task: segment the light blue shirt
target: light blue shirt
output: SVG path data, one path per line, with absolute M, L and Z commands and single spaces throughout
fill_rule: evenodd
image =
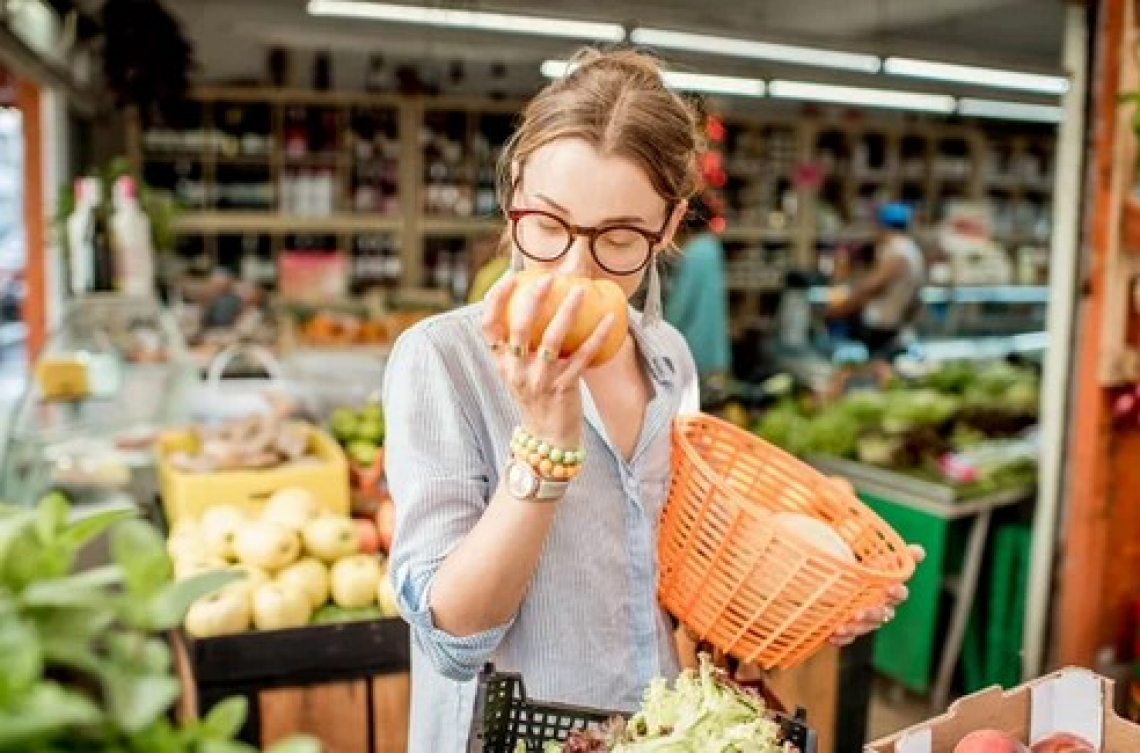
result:
M 690 237 L 679 257 L 670 262 L 668 291 L 664 299 L 664 318 L 675 326 L 687 340 L 701 376 L 726 373 L 731 369 L 731 354 L 728 305 L 725 274 L 723 245 L 718 237 L 711 233 L 701 233 Z
M 505 624 L 469 637 L 452 636 L 434 626 L 428 604 L 431 584 L 442 562 L 479 520 L 490 500 L 509 454 L 509 437 L 521 418 L 480 332 L 481 303 L 428 319 L 406 332 L 397 342 L 387 364 L 383 394 L 387 424 L 386 472 L 396 511 L 396 529 L 389 570 L 402 612 L 412 627 L 412 708 L 408 749 L 414 753 L 460 753 L 466 749 L 476 688 L 473 678 L 488 660 L 499 669 L 521 673 L 532 698 L 584 706 L 633 711 L 652 677 L 674 677 L 679 671 L 671 621 L 656 599 L 656 542 L 659 515 L 668 494 L 671 462 L 671 423 L 680 410 L 696 410 L 697 380 L 692 357 L 682 337 L 668 323 L 645 329 L 631 311 L 631 332 L 641 352 L 654 389 L 632 459 L 627 462 L 610 439 L 584 384 L 586 464 L 561 501 L 528 592 L 517 614 Z

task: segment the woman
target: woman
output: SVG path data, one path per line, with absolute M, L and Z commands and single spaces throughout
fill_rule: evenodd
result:
M 630 296 L 646 283 L 645 316 L 634 316 L 622 351 L 601 367 L 585 368 L 613 323 L 608 317 L 574 355 L 562 360 L 556 354 L 581 298 L 569 295 L 533 352 L 528 347 L 531 323 L 547 286 L 535 284 L 507 314 L 516 279 L 508 274 L 481 303 L 434 317 L 405 332 L 390 355 L 383 389 L 388 432 L 386 470 L 398 517 L 389 571 L 404 616 L 413 627 L 411 750 L 419 753 L 465 751 L 478 672 L 489 659 L 501 669 L 522 672 L 534 697 L 585 706 L 633 710 L 651 678 L 677 674 L 680 664 L 671 621 L 656 599 L 656 527 L 670 479 L 670 422 L 679 412 L 697 407 L 697 371 L 680 333 L 661 321 L 657 255 L 666 253 L 697 184 L 698 128 L 690 108 L 664 87 L 654 60 L 636 52 L 586 53 L 576 59 L 576 70 L 545 88 L 526 108 L 518 131 L 504 151 L 500 200 L 507 210 L 513 266 L 613 280 Z M 549 476 L 531 484 L 537 471 L 511 460 L 511 439 L 520 429 L 545 443 L 577 471 L 569 482 Z M 893 612 L 886 604 L 843 629 L 837 641 L 874 629 Z

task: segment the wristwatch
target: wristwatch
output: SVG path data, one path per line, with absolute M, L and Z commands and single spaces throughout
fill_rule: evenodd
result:
M 512 457 L 506 467 L 506 480 L 508 490 L 512 496 L 519 500 L 547 502 L 562 499 L 570 482 L 542 479 L 530 464 L 517 458 Z

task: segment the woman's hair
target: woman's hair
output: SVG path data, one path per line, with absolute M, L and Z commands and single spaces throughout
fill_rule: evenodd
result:
M 643 170 L 658 193 L 671 205 L 694 196 L 702 181 L 696 157 L 703 146 L 703 129 L 695 107 L 665 87 L 659 62 L 651 55 L 633 50 L 600 51 L 586 48 L 573 57 L 567 75 L 546 85 L 524 108 L 518 128 L 503 150 L 499 165 L 499 198 L 501 207 L 510 207 L 514 187 L 511 169 L 516 165 L 521 169 L 531 155 L 550 142 L 565 138 L 579 138 L 594 146 L 604 155 L 625 157 Z

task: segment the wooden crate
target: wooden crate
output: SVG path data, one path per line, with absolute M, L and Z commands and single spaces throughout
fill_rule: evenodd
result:
M 323 741 L 325 753 L 403 753 L 406 749 L 410 698 L 408 625 L 396 618 L 247 633 L 204 640 L 191 639 L 180 631 L 172 634 L 178 672 L 184 686 L 179 714 L 194 718 L 225 698 L 241 695 L 249 700 L 249 715 L 238 739 L 261 748 L 292 734 L 309 734 Z

